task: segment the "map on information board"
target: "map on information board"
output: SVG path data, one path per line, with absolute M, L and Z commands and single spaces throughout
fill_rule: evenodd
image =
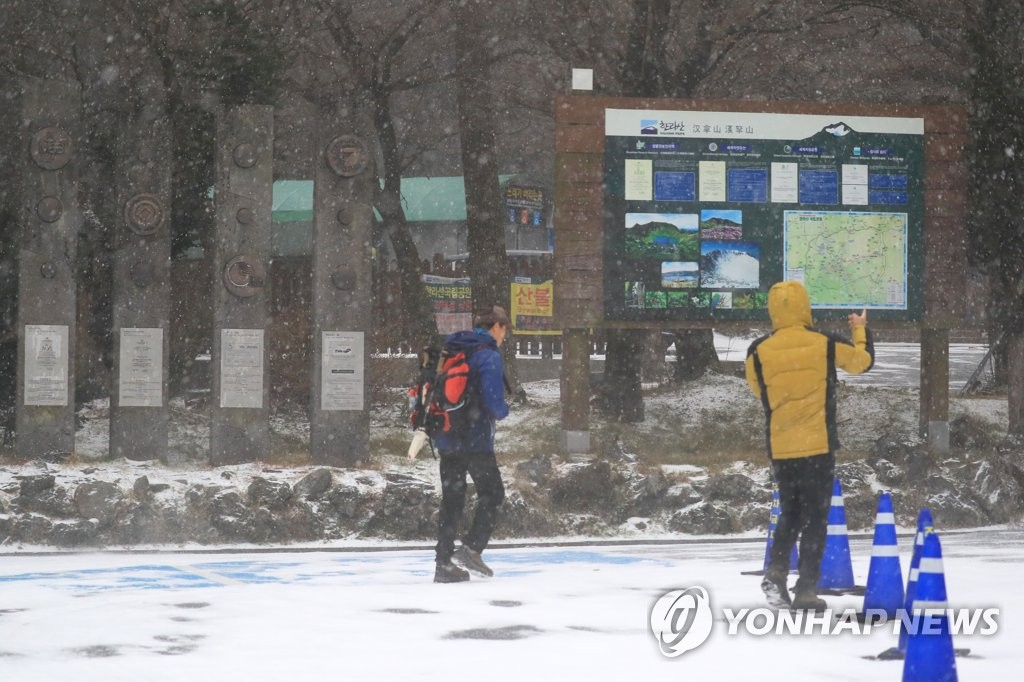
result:
M 924 298 L 923 274 L 925 198 L 924 119 L 903 117 L 699 110 L 605 109 L 603 294 L 605 319 L 645 321 L 766 321 L 768 292 L 777 281 L 800 279 L 809 290 L 817 324 L 844 320 L 851 310 L 872 309 L 872 321 L 905 322 L 920 319 Z
M 800 281 L 806 286 L 814 308 L 840 308 L 905 309 L 907 305 L 908 264 L 907 260 L 908 222 L 906 213 L 803 211 L 784 211 L 784 270 L 786 279 Z

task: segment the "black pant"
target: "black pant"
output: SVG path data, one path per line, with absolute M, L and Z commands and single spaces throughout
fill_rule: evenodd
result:
M 486 548 L 496 523 L 498 509 L 506 496 L 494 453 L 449 453 L 441 452 L 439 456 L 442 491 L 436 552 L 436 561 L 443 562 L 450 560 L 454 550 L 454 541 L 463 513 L 467 486 L 466 477 L 467 471 L 476 487 L 477 502 L 471 526 L 463 538 L 463 544 L 474 551 L 481 552 Z
M 834 482 L 835 460 L 834 454 L 829 453 L 807 457 L 773 460 L 773 470 L 780 497 L 780 513 L 771 550 L 770 569 L 777 574 L 783 575 L 789 571 L 789 558 L 794 545 L 800 535 L 799 560 L 799 577 L 796 585 L 798 592 L 802 588 L 815 589 L 820 576 L 820 566 L 825 547 L 828 519 Z

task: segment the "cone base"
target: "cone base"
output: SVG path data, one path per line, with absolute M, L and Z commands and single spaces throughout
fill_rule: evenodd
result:
M 903 660 L 905 657 L 905 651 L 901 650 L 897 647 L 892 647 L 875 656 L 864 656 L 863 658 L 867 660 Z M 980 658 L 982 657 L 970 655 L 971 649 L 967 648 L 954 648 L 954 657 L 963 657 Z
M 842 596 L 846 595 L 863 596 L 866 591 L 866 586 L 860 585 L 855 585 L 848 588 L 823 588 L 819 587 L 817 591 L 819 595 L 830 596 Z

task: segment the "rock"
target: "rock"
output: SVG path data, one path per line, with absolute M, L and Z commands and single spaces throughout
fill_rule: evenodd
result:
M 360 511 L 360 495 L 359 488 L 355 486 L 342 484 L 334 487 L 324 495 L 323 501 L 328 505 L 336 512 L 337 516 L 345 520 L 349 520 L 356 519 Z
M 927 498 L 926 506 L 931 509 L 937 528 L 951 528 L 974 527 L 988 525 L 992 522 L 973 502 L 956 492 L 949 491 L 932 494 Z
M 555 534 L 558 530 L 550 515 L 544 513 L 532 491 L 527 498 L 520 490 L 509 490 L 499 513 L 499 519 L 496 533 L 502 537 L 540 537 Z
M 737 473 L 711 475 L 708 479 L 705 487 L 704 494 L 708 499 L 745 504 L 765 497 L 762 489 L 750 477 Z
M 379 509 L 366 524 L 366 532 L 402 540 L 422 539 L 432 539 L 436 533 L 436 514 L 440 501 L 432 484 L 413 477 L 389 473 L 384 475 L 387 481 Z
M 663 503 L 666 509 L 678 509 L 689 506 L 703 500 L 703 495 L 695 489 L 691 483 L 683 483 L 670 486 L 666 491 L 663 497 Z
M 22 512 L 32 512 L 60 519 L 75 518 L 78 514 L 72 499 L 63 487 L 58 486 L 53 488 L 36 491 L 30 495 L 21 495 L 13 500 L 14 505 Z
M 628 516 L 637 516 L 648 517 L 658 510 L 663 509 L 665 493 L 670 487 L 668 479 L 660 469 L 653 469 L 648 474 L 635 469 L 627 480 L 629 497 L 627 506 L 621 513 Z
M 105 527 L 111 524 L 118 515 L 120 503 L 125 499 L 121 489 L 112 483 L 101 482 L 86 482 L 77 487 L 74 494 L 74 503 L 79 515 L 86 519 L 97 519 L 101 527 Z
M 324 468 L 320 468 L 309 473 L 294 485 L 293 491 L 296 497 L 311 499 L 317 499 L 329 490 L 333 483 L 333 476 L 330 470 Z
M 700 502 L 675 512 L 668 520 L 666 525 L 670 531 L 691 534 L 727 534 L 737 531 L 737 524 L 722 503 Z
M 864 461 L 856 460 L 835 465 L 835 474 L 842 484 L 844 496 L 849 493 L 870 491 L 871 488 L 870 483 L 875 475 L 874 470 Z
M 857 531 L 874 529 L 874 523 L 877 512 L 878 496 L 870 492 L 870 489 L 862 492 L 854 492 L 849 495 L 844 495 L 844 503 L 847 526 L 849 530 Z M 898 500 L 894 498 L 894 507 L 898 506 Z
M 241 496 L 237 491 L 229 490 L 215 495 L 211 501 L 210 523 L 226 541 L 244 541 L 251 540 L 251 515 Z
M 770 520 L 770 502 L 764 502 L 746 505 L 742 505 L 736 508 L 735 518 L 736 526 L 739 531 L 757 530 L 763 530 L 766 534 Z
M 1017 458 L 998 453 L 987 461 L 980 463 L 969 487 L 973 492 L 978 504 L 995 523 L 1005 523 L 1017 521 L 1024 513 L 1024 471 L 1017 462 Z
M 61 547 L 76 547 L 94 545 L 98 544 L 99 524 L 95 519 L 80 519 L 72 521 L 53 524 L 49 534 L 49 543 Z
M 286 541 L 286 536 L 283 525 L 279 521 L 269 509 L 265 507 L 260 507 L 253 511 L 250 527 L 250 536 L 253 542 L 261 543 L 278 542 Z
M 53 489 L 55 485 L 55 477 L 49 473 L 42 475 L 34 475 L 18 477 L 20 481 L 20 495 L 23 497 L 31 497 L 41 492 Z
M 186 536 L 183 530 L 184 523 L 177 505 L 164 505 L 149 499 L 146 503 L 128 505 L 124 512 L 120 515 L 111 528 L 105 532 L 110 543 L 121 544 L 151 543 L 158 544 L 178 543 L 200 539 L 190 535 Z M 208 532 L 210 527 L 206 526 Z
M 49 543 L 53 523 L 45 517 L 29 514 L 18 516 L 13 522 L 10 535 L 15 541 L 36 545 L 45 545 Z
M 1000 439 L 999 432 L 994 430 L 989 426 L 976 419 L 964 415 L 960 415 L 952 419 L 949 424 L 950 434 L 950 447 L 959 450 L 971 450 L 975 449 L 988 450 L 995 449 Z
M 308 502 L 299 501 L 287 509 L 281 517 L 281 522 L 285 538 L 289 541 L 309 541 L 321 539 L 324 535 L 324 524 L 321 518 Z
M 148 477 L 142 476 L 137 479 L 133 485 L 133 497 L 139 501 L 146 501 L 150 496 L 150 485 Z
M 293 496 L 293 489 L 286 482 L 272 481 L 259 477 L 254 477 L 247 490 L 247 496 L 249 503 L 255 506 L 265 505 L 271 510 L 280 510 L 287 506 Z
M 903 485 L 906 480 L 905 472 L 901 467 L 886 459 L 878 459 L 873 465 L 873 469 L 879 482 L 887 486 L 894 487 Z
M 535 455 L 528 460 L 522 461 L 516 464 L 515 469 L 517 476 L 536 484 L 544 484 L 549 480 L 553 472 L 552 456 L 548 455 Z
M 551 505 L 557 510 L 563 512 L 588 513 L 600 515 L 607 514 L 620 506 L 611 466 L 606 461 L 597 461 L 584 464 L 574 464 L 561 467 L 557 469 L 549 491 Z

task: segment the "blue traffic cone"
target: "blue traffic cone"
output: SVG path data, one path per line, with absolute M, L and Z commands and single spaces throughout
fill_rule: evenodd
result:
M 770 564 L 771 549 L 774 543 L 774 538 L 780 514 L 780 495 L 777 487 L 773 481 L 772 494 L 772 500 L 767 538 L 763 566 L 763 571 L 767 571 Z M 794 543 L 790 556 L 790 571 L 794 571 L 798 570 L 798 554 L 797 545 Z
M 919 513 L 917 528 L 905 595 L 904 608 L 906 613 L 910 614 L 918 580 L 919 564 L 925 537 L 934 532 L 934 524 L 931 512 L 926 508 L 922 508 Z M 900 652 L 906 652 L 908 632 L 906 627 L 901 627 L 898 648 Z
M 904 606 L 904 588 L 900 564 L 893 506 L 890 493 L 882 492 L 879 499 L 874 531 L 874 538 L 863 606 L 863 611 L 866 615 L 869 610 L 882 611 L 891 619 L 897 617 L 898 610 Z
M 902 677 L 903 682 L 957 682 L 955 655 L 947 610 L 947 597 L 941 552 L 941 545 L 937 534 L 933 532 L 925 536 L 919 564 L 918 580 L 911 613 L 907 615 L 912 619 Z
M 851 589 L 855 587 L 849 541 L 841 483 L 837 478 L 834 482 L 832 501 L 828 516 L 828 529 L 818 585 L 819 590 L 840 590 Z

